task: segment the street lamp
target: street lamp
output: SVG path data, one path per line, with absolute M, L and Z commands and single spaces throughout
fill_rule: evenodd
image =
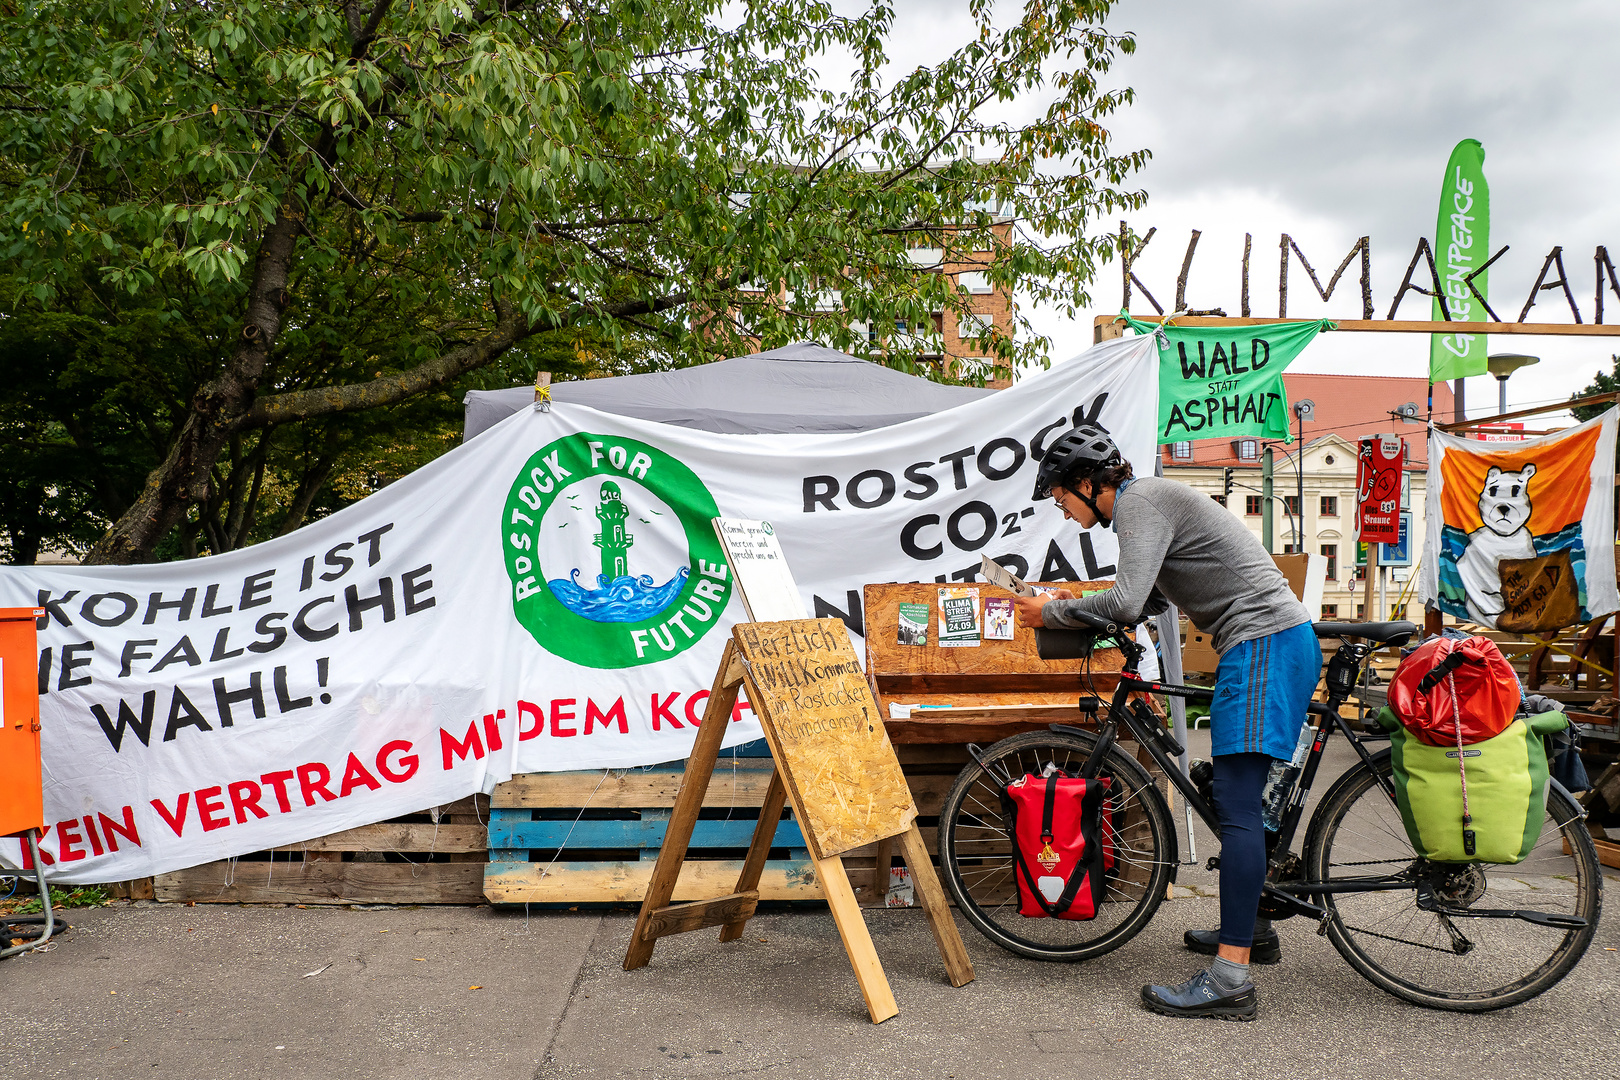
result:
M 1505 414 L 1507 410 L 1507 402 L 1506 387 L 1508 379 L 1513 372 L 1521 368 L 1539 363 L 1539 357 L 1521 354 L 1504 353 L 1488 356 L 1487 363 L 1489 372 L 1497 379 L 1499 386 L 1499 414 Z
M 1296 553 L 1303 553 L 1303 519 L 1304 515 L 1303 484 L 1303 424 L 1314 419 L 1314 400 L 1307 398 L 1296 402 L 1293 407 L 1297 420 L 1298 431 L 1296 451 L 1297 492 L 1296 535 Z

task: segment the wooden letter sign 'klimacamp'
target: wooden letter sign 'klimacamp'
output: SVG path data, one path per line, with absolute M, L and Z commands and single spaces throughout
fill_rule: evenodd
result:
M 738 624 L 725 651 L 624 964 L 627 971 L 647 964 L 658 936 L 722 924 L 721 941 L 735 940 L 758 904 L 758 881 L 785 802 L 789 802 L 808 844 L 815 875 L 828 902 L 873 1022 L 883 1022 L 898 1010 L 839 855 L 873 841 L 898 836 L 952 985 L 963 986 L 974 974 L 917 825 L 917 811 L 842 621 L 806 620 Z M 717 899 L 667 906 L 740 684 L 745 683 L 775 761 L 775 770 L 736 892 Z

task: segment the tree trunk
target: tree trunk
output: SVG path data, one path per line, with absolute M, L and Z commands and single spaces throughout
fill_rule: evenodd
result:
M 86 564 L 120 564 L 148 561 L 155 546 L 182 518 L 190 504 L 206 499 L 211 469 L 242 418 L 252 406 L 272 348 L 279 334 L 293 253 L 300 224 L 300 211 L 286 204 L 266 230 L 258 249 L 247 305 L 247 320 L 224 372 L 196 392 L 188 414 L 163 463 L 149 475 L 140 496 L 88 555 Z

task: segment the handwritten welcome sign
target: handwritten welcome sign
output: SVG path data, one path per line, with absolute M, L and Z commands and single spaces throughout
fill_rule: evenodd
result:
M 733 632 L 746 663 L 749 698 L 757 711 L 779 770 L 805 816 L 800 824 L 818 858 L 825 858 L 903 831 L 917 816 L 912 796 L 842 621 L 832 619 L 740 624 Z

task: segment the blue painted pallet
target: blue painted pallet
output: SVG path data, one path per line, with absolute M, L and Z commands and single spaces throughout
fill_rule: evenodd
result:
M 645 769 L 526 775 L 500 785 L 492 799 L 489 826 L 490 861 L 485 869 L 485 895 L 493 903 L 639 902 L 644 895 L 683 775 L 683 762 Z M 771 763 L 762 742 L 723 753 L 704 799 L 704 816 L 696 823 L 674 900 L 701 899 L 732 892 L 742 868 L 741 852 L 750 845 L 771 773 Z M 760 885 L 762 900 L 812 900 L 822 898 L 798 824 L 786 819 L 777 826 L 772 847 L 788 857 L 768 860 Z
M 657 849 L 662 845 L 668 825 L 667 819 L 645 816 L 620 820 L 532 820 L 532 811 L 512 810 L 492 810 L 489 828 L 489 846 L 492 851 L 582 849 Z M 758 816 L 750 809 L 750 817 L 730 820 L 700 820 L 695 824 L 690 844 L 692 848 L 746 848 L 751 844 Z M 805 842 L 797 824 L 789 820 L 778 825 L 771 847 L 804 849 Z M 519 815 L 530 815 L 531 820 L 522 820 Z

